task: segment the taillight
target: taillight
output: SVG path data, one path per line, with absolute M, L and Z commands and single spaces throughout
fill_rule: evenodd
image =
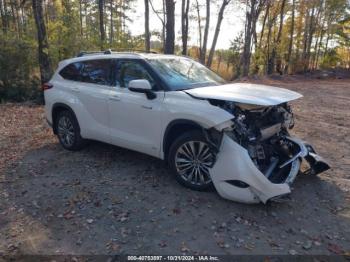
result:
M 45 83 L 42 85 L 42 89 L 43 91 L 53 88 L 53 85 L 49 83 Z

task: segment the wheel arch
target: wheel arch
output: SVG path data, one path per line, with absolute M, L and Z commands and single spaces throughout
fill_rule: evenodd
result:
M 63 111 L 69 111 L 75 118 L 78 124 L 79 130 L 80 132 L 80 128 L 79 123 L 77 119 L 76 115 L 72 108 L 68 105 L 63 103 L 55 103 L 52 108 L 52 126 L 54 134 L 57 134 L 57 127 L 56 123 L 58 114 Z
M 167 159 L 169 150 L 172 143 L 176 138 L 186 132 L 193 130 L 202 130 L 203 128 L 201 125 L 196 122 L 192 120 L 184 119 L 177 119 L 172 121 L 167 125 L 167 126 L 164 133 L 163 140 L 163 147 L 162 147 L 164 155 L 164 159 Z

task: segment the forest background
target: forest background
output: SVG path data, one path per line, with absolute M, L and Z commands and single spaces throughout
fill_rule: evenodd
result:
M 305 74 L 319 70 L 337 70 L 350 71 L 350 1 L 344 0 L 176 0 L 0 0 L 0 102 L 13 101 L 40 100 L 41 94 L 40 85 L 49 80 L 59 61 L 75 56 L 81 51 L 103 50 L 155 52 L 190 56 L 209 67 L 227 80 L 256 75 L 270 75 Z M 217 42 L 224 38 L 230 40 L 228 47 L 222 48 Z M 140 35 L 140 23 L 134 23 L 138 16 L 134 13 L 142 14 L 142 29 Z M 238 17 L 242 17 L 242 23 L 228 23 Z

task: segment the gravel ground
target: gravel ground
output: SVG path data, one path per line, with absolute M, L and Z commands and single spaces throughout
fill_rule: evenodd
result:
M 216 192 L 194 192 L 177 184 L 162 161 L 139 153 L 101 143 L 93 142 L 80 152 L 73 153 L 63 150 L 44 121 L 43 107 L 23 104 L 4 104 L 0 106 L 0 254 L 181 254 L 349 254 L 350 248 L 350 137 L 350 80 L 303 80 L 290 77 L 278 80 L 264 79 L 254 81 L 285 87 L 302 93 L 306 97 L 293 103 L 296 116 L 295 133 L 315 146 L 316 150 L 330 162 L 333 169 L 317 177 L 300 175 L 293 186 L 293 191 L 288 202 L 252 205 L 239 204 L 221 199 Z

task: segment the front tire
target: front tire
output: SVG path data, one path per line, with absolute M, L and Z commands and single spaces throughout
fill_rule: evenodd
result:
M 210 176 L 209 169 L 212 168 L 215 162 L 215 154 L 206 140 L 202 132 L 200 131 L 191 131 L 185 133 L 176 139 L 171 146 L 169 151 L 168 158 L 169 165 L 178 182 L 186 187 L 200 191 L 206 190 L 212 186 L 212 181 Z
M 85 142 L 83 138 L 81 137 L 80 132 L 80 128 L 76 118 L 73 113 L 67 110 L 63 111 L 61 111 L 58 115 L 56 123 L 57 136 L 61 145 L 66 149 L 71 151 L 75 151 L 79 150 L 84 146 Z

